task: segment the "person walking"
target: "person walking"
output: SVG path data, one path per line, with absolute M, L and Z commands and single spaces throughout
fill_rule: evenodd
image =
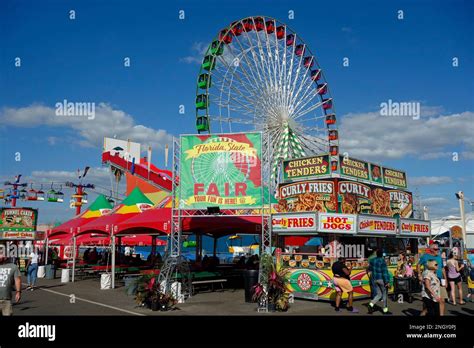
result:
M 353 288 L 350 281 L 350 276 L 351 270 L 346 266 L 344 262 L 344 258 L 339 258 L 332 266 L 332 271 L 334 275 L 333 281 L 336 289 L 336 298 L 335 309 L 338 313 L 340 311 L 340 307 L 342 296 L 344 292 L 348 294 L 348 303 L 347 310 L 354 313 L 358 313 L 359 311 L 353 307 Z
M 443 263 L 438 243 L 431 241 L 429 248 L 426 253 L 421 255 L 417 266 L 417 271 L 420 283 L 423 283 L 423 270 L 427 270 L 427 265 L 429 261 L 436 261 L 437 266 L 436 275 L 440 281 L 440 296 L 439 307 L 440 315 L 444 317 L 445 309 L 445 303 L 444 299 L 448 297 L 446 287 L 447 283 L 445 270 L 443 266 Z M 427 310 L 424 306 L 420 315 L 423 316 L 427 314 Z
M 446 265 L 448 270 L 447 276 L 450 286 L 451 304 L 456 305 L 455 291 L 455 287 L 458 287 L 459 303 L 460 305 L 464 305 L 466 303 L 463 301 L 462 280 L 460 271 L 464 268 L 463 264 L 460 268 L 458 261 L 457 261 L 453 252 L 450 252 Z
M 371 300 L 368 307 L 369 311 L 369 315 L 373 313 L 375 309 L 375 304 L 382 298 L 384 306 L 382 312 L 384 314 L 391 314 L 388 309 L 387 297 L 388 289 L 390 285 L 390 278 L 387 265 L 383 256 L 383 252 L 380 248 L 376 253 L 376 257 L 371 259 L 369 263 L 369 272 L 371 275 L 371 277 L 374 281 L 376 288 L 376 293 L 375 297 Z
M 371 295 L 371 299 L 373 299 L 375 297 L 376 293 L 376 287 L 375 282 L 371 276 L 371 274 L 369 271 L 368 266 L 366 271 L 369 279 L 369 280 Z M 372 250 L 373 249 L 369 249 L 369 253 L 370 251 L 371 253 L 367 259 L 367 261 L 369 264 L 370 266 L 370 261 L 375 258 L 376 258 L 376 249 Z
M 3 253 L 0 257 L 0 311 L 3 316 L 11 316 L 13 312 L 11 300 L 12 300 L 12 292 L 13 288 L 12 286 L 14 283 L 16 289 L 15 298 L 16 303 L 20 302 L 21 296 L 21 275 L 18 266 L 13 263 L 7 263 L 7 259 Z
M 33 291 L 36 284 L 38 268 L 38 254 L 34 247 L 29 255 L 29 257 L 27 265 L 27 286 L 26 290 L 28 290 Z
M 426 316 L 440 316 L 440 303 L 441 299 L 440 294 L 441 283 L 435 272 L 438 268 L 438 262 L 435 260 L 431 260 L 427 262 L 426 269 L 423 273 L 422 276 L 423 281 L 422 286 L 422 298 L 424 306 L 424 311 L 426 308 Z

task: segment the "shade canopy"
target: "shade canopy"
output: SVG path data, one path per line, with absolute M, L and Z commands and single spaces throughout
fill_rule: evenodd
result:
M 171 230 L 171 208 L 156 208 L 154 209 L 146 210 L 146 211 L 131 218 L 126 220 L 118 226 L 117 234 L 132 233 L 140 234 L 141 233 L 162 233 L 169 234 Z
M 79 235 L 92 232 L 104 232 L 110 234 L 113 228 L 114 233 L 117 233 L 120 225 L 122 223 L 126 220 L 131 218 L 153 207 L 153 203 L 146 197 L 137 186 L 117 207 L 108 214 L 94 220 L 80 227 L 80 231 L 75 235 Z
M 79 227 L 88 223 L 95 219 L 100 217 L 108 213 L 112 210 L 112 206 L 104 195 L 99 195 L 95 200 L 89 207 L 88 209 L 78 216 L 73 218 L 62 224 L 52 229 L 47 238 L 52 238 L 66 233 L 71 234 L 76 233 Z

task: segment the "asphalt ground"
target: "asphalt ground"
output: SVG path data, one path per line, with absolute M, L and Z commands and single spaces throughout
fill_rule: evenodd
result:
M 13 306 L 14 316 L 33 316 L 37 315 L 56 316 L 86 315 L 99 316 L 109 315 L 118 316 L 150 316 L 155 315 L 168 316 L 183 315 L 187 316 L 198 315 L 267 315 L 271 316 L 278 315 L 317 315 L 360 316 L 367 315 L 368 298 L 354 301 L 354 306 L 360 313 L 351 313 L 344 309 L 339 312 L 335 311 L 332 303 L 327 302 L 296 299 L 287 312 L 260 313 L 256 312 L 256 304 L 244 302 L 244 289 L 225 289 L 221 291 L 200 291 L 183 304 L 178 304 L 176 310 L 164 312 L 154 312 L 147 308 L 137 307 L 133 297 L 126 294 L 125 287 L 119 281 L 117 289 L 100 290 L 100 278 L 95 278 L 66 283 L 61 283 L 61 279 L 38 279 L 37 288 L 33 291 L 23 291 L 21 301 Z M 404 302 L 400 303 L 389 300 L 389 309 L 394 315 L 403 316 L 419 316 L 422 306 L 420 293 L 414 295 L 413 303 Z M 446 316 L 474 316 L 474 302 L 456 306 L 446 303 Z M 382 316 L 381 311 L 377 311 L 371 316 Z M 467 288 L 464 283 L 464 296 L 467 292 Z M 23 279 L 24 288 L 27 280 Z

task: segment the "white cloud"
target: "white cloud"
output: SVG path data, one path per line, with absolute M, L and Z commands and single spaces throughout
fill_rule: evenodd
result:
M 470 112 L 432 117 L 422 117 L 417 120 L 407 117 L 382 117 L 379 112 L 355 114 L 351 113 L 343 116 L 339 127 L 340 133 L 341 152 L 348 152 L 350 156 L 375 160 L 396 159 L 409 156 L 421 159 L 433 159 L 452 156 L 452 152 L 461 147 L 460 160 L 474 158 L 474 113 Z
M 413 177 L 408 179 L 411 186 L 412 185 L 418 186 L 433 185 L 437 185 L 449 183 L 453 182 L 453 180 L 451 177 L 443 176 L 422 176 L 420 177 Z
M 0 124 L 8 126 L 30 128 L 45 125 L 51 127 L 60 127 L 72 129 L 79 137 L 77 141 L 80 146 L 87 147 L 97 147 L 102 145 L 104 136 L 113 137 L 115 134 L 118 139 L 129 139 L 133 141 L 141 143 L 144 147 L 151 145 L 154 149 L 163 149 L 166 144 L 172 142 L 172 136 L 162 129 L 157 130 L 141 125 L 136 125 L 132 116 L 121 110 L 113 109 L 109 104 L 99 103 L 95 109 L 95 116 L 92 120 L 86 117 L 74 116 L 57 116 L 54 108 L 42 105 L 34 104 L 26 107 L 18 108 L 3 108 L 0 112 Z M 52 145 L 56 144 L 59 139 L 56 137 L 50 137 L 46 140 Z M 73 139 L 75 138 L 65 136 L 64 139 Z
M 428 206 L 443 205 L 448 201 L 446 198 L 442 197 L 430 197 L 426 198 L 422 198 L 421 200 L 421 204 L 424 205 Z
M 179 60 L 188 64 L 201 64 L 205 54 L 209 46 L 209 43 L 199 42 L 194 42 L 192 46 L 191 47 L 191 54 L 187 56 L 180 58 Z

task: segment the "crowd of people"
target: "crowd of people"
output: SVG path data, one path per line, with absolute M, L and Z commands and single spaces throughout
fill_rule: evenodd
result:
M 426 252 L 420 255 L 416 270 L 413 268 L 414 258 L 403 253 L 399 254 L 397 266 L 394 276 L 411 282 L 421 287 L 422 306 L 420 316 L 445 316 L 445 302 L 455 305 L 463 305 L 467 302 L 463 298 L 462 282 L 465 265 L 458 259 L 456 253 L 452 251 L 444 259 L 438 243 L 432 241 Z M 382 314 L 391 314 L 388 307 L 388 290 L 392 286 L 391 279 L 383 252 L 380 248 L 369 256 L 367 272 L 369 278 L 371 291 L 371 300 L 368 305 L 368 313 L 372 314 L 376 309 L 376 305 L 381 299 L 383 303 Z M 332 265 L 332 271 L 334 276 L 333 281 L 336 291 L 335 310 L 339 312 L 343 293 L 348 295 L 347 310 L 355 313 L 359 311 L 353 307 L 353 288 L 350 281 L 351 267 L 342 257 Z M 467 301 L 474 301 L 474 264 L 469 264 L 468 279 L 468 289 Z M 456 292 L 457 294 L 458 301 L 456 301 Z M 412 290 L 417 287 L 413 286 Z

